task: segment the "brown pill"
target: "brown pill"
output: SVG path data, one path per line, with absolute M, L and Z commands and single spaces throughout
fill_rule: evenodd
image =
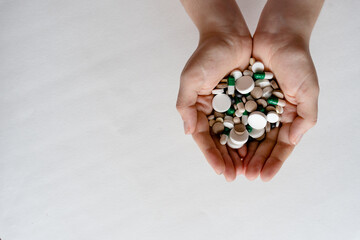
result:
M 251 112 L 255 111 L 257 109 L 257 105 L 255 101 L 251 100 L 250 100 L 246 102 L 245 107 L 246 111 Z
M 267 112 L 274 111 L 276 111 L 276 108 L 273 106 L 267 106 L 266 109 Z
M 216 88 L 223 89 L 228 87 L 228 84 L 226 83 L 219 83 L 216 87 Z
M 212 130 L 214 134 L 219 134 L 223 132 L 224 130 L 224 126 L 222 122 L 217 122 L 212 126 Z
M 211 127 L 217 122 L 213 119 L 211 119 L 209 122 L 209 126 Z
M 214 111 L 214 117 L 216 118 L 220 118 L 218 117 L 223 118 L 225 117 L 225 114 L 223 113 L 221 113 Z
M 279 98 L 283 99 L 284 97 L 284 93 L 283 95 L 282 91 L 278 90 L 274 90 L 272 93 L 272 95 L 273 95 Z
M 270 82 L 273 89 L 278 89 L 279 87 L 276 81 L 274 80 L 273 80 Z
M 262 99 L 260 99 L 256 100 L 257 104 L 260 105 L 262 105 L 265 109 L 267 107 L 267 103 L 266 100 Z
M 237 124 L 235 124 L 234 127 L 235 134 L 236 133 L 240 135 L 243 134 L 246 130 L 245 125 L 241 123 Z
M 262 96 L 263 92 L 261 88 L 259 87 L 254 87 L 254 88 L 251 92 L 251 96 L 256 99 L 260 98 Z

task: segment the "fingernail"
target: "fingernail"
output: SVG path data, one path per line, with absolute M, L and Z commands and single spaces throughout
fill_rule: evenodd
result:
M 296 146 L 300 141 L 303 135 L 304 134 L 300 134 L 300 136 L 299 134 L 294 143 Z
M 189 134 L 189 127 L 187 123 L 188 122 L 184 122 L 184 131 L 186 135 Z

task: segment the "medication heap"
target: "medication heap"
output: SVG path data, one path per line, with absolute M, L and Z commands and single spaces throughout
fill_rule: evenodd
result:
M 269 72 L 264 72 L 264 64 L 251 57 L 249 68 L 242 73 L 239 69 L 233 70 L 228 77 L 220 81 L 216 88 L 212 91 L 213 96 L 212 105 L 214 110 L 212 114 L 208 116 L 209 123 L 213 133 L 220 136 L 220 143 L 223 145 L 227 144 L 231 148 L 236 149 L 240 148 L 248 141 L 249 136 L 254 139 L 260 141 L 264 139 L 267 132 L 276 127 L 279 127 L 281 114 L 284 112 L 283 107 L 287 104 L 284 99 L 284 95 L 280 89 L 274 77 L 273 73 Z

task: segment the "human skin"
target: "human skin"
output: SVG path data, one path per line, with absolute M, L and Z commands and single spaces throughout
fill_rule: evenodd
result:
M 253 50 L 252 55 L 257 59 L 263 62 L 275 76 L 288 102 L 281 119 L 282 126 L 269 134 L 264 141 L 260 143 L 254 142 L 249 143 L 247 155 L 244 160 L 245 176 L 252 181 L 260 175 L 263 181 L 268 181 L 273 178 L 305 133 L 317 123 L 319 86 L 316 71 L 310 54 L 309 47 L 310 36 L 323 4 L 324 0 L 269 0 L 263 10 L 255 33 L 253 39 Z
M 252 41 L 248 28 L 235 0 L 181 0 L 183 6 L 199 30 L 200 40 L 197 48 L 187 63 L 181 75 L 180 87 L 177 103 L 177 108 L 184 122 L 184 130 L 186 134 L 191 134 L 211 166 L 219 174 L 223 173 L 227 181 L 233 181 L 237 175 L 244 173 L 247 178 L 251 180 L 260 175 L 264 181 L 268 181 L 275 175 L 300 139 L 303 134 L 316 123 L 318 87 L 316 73 L 308 49 L 310 34 L 323 2 L 319 0 L 311 1 L 294 1 L 280 0 L 268 1 L 263 11 L 254 37 L 252 53 Z M 286 106 L 282 119 L 283 124 L 280 129 L 276 129 L 270 132 L 262 143 L 252 142 L 246 147 L 236 150 L 221 145 L 218 138 L 210 133 L 206 116 L 212 111 L 211 100 L 211 91 L 223 77 L 236 68 L 245 69 L 248 64 L 251 54 L 257 59 L 261 60 L 275 75 L 285 95 L 286 100 L 291 103 Z

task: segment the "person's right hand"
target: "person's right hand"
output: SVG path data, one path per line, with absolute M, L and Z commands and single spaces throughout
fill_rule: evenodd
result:
M 242 159 L 246 154 L 246 146 L 238 150 L 235 150 L 220 144 L 218 137 L 212 135 L 209 130 L 208 121 L 206 115 L 210 114 L 212 110 L 212 106 L 211 102 L 212 98 L 211 92 L 221 80 L 234 69 L 238 68 L 242 71 L 248 66 L 252 48 L 252 40 L 249 33 L 243 36 L 226 32 L 228 33 L 212 33 L 200 37 L 199 45 L 187 63 L 181 75 L 180 87 L 176 106 L 184 122 L 184 129 L 186 134 L 191 134 L 206 158 L 217 174 L 224 174 L 227 181 L 233 181 L 237 175 L 243 173 L 243 168 Z

